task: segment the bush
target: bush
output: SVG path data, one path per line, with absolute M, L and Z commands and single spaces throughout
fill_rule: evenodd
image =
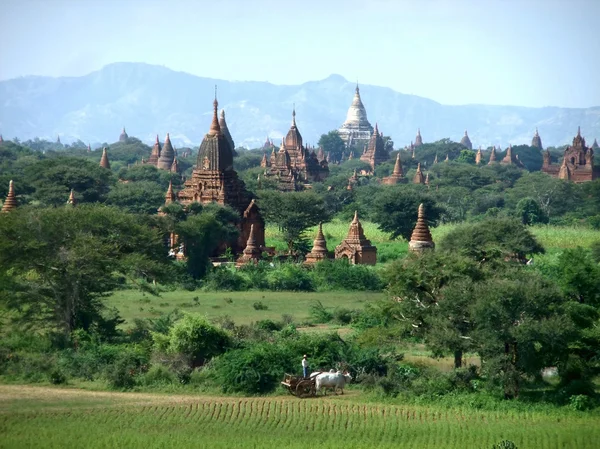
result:
M 253 303 L 253 308 L 256 310 L 267 310 L 268 308 L 268 306 L 260 301 L 258 301 Z
M 206 290 L 217 291 L 243 291 L 248 289 L 248 284 L 244 276 L 241 275 L 235 268 L 221 267 L 216 267 L 207 274 L 204 281 L 204 287 Z
M 64 384 L 68 381 L 65 375 L 60 370 L 56 369 L 55 369 L 50 373 L 49 377 L 49 381 L 53 384 L 55 385 Z
M 333 318 L 333 314 L 325 308 L 323 304 L 319 301 L 315 301 L 310 307 L 309 312 L 312 319 L 315 323 L 326 323 L 330 322 Z
M 181 354 L 189 357 L 193 367 L 202 365 L 209 359 L 226 351 L 231 344 L 230 336 L 222 329 L 216 327 L 209 323 L 204 317 L 188 314 L 174 324 L 167 336 L 156 333 L 152 333 L 156 351 L 171 354 Z
M 170 384 L 175 383 L 176 377 L 169 369 L 164 366 L 160 365 L 153 365 L 142 377 L 140 383 L 146 386 L 161 385 L 166 385 Z
M 314 282 L 318 289 L 322 291 L 345 290 L 372 291 L 380 291 L 383 287 L 383 282 L 375 268 L 363 265 L 351 265 L 346 258 L 331 261 L 327 260 L 315 264 L 312 270 L 312 274 Z
M 315 286 L 308 270 L 299 264 L 288 263 L 279 265 L 276 269 L 267 274 L 267 278 L 270 289 L 276 291 L 315 291 Z
M 270 332 L 278 331 L 282 329 L 282 325 L 281 323 L 277 323 L 271 320 L 267 319 L 266 320 L 262 320 L 255 323 L 255 325 L 258 329 Z
M 136 385 L 136 377 L 146 371 L 148 364 L 148 360 L 147 355 L 140 351 L 135 348 L 122 348 L 114 363 L 106 367 L 105 372 L 105 377 L 110 387 L 114 389 L 130 389 Z

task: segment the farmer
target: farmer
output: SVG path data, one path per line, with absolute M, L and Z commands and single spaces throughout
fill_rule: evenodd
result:
M 303 376 L 306 378 L 307 376 L 308 378 L 309 371 L 309 367 L 307 359 L 307 355 L 305 354 L 302 359 Z

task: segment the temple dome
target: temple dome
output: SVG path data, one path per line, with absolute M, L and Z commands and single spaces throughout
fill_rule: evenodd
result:
M 543 150 L 541 138 L 539 135 L 537 127 L 531 144 L 532 147 L 536 147 Z
M 460 142 L 463 145 L 467 148 L 471 150 L 472 150 L 472 144 L 469 138 L 467 131 L 465 129 L 465 133 L 463 137 Z
M 373 133 L 373 128 L 367 118 L 366 110 L 361 99 L 358 84 L 355 90 L 355 94 L 351 105 L 348 110 L 346 119 L 342 127 L 343 128 L 353 129 L 363 131 L 367 130 Z

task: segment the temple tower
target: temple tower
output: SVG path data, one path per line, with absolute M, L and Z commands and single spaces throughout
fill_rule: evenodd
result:
M 542 144 L 541 138 L 539 135 L 537 127 L 534 136 L 532 140 L 531 146 L 537 148 L 538 148 L 541 150 L 543 149 Z
M 576 183 L 591 181 L 600 177 L 600 167 L 594 167 L 594 152 L 592 148 L 587 147 L 584 139 L 581 134 L 580 128 L 578 128 L 577 134 L 573 140 L 573 144 L 565 150 L 561 167 L 551 164 L 549 154 L 544 154 L 544 162 L 542 167 L 542 171 L 552 176 L 562 179 L 567 179 Z
M 313 243 L 313 247 L 310 253 L 307 254 L 305 262 L 307 264 L 313 264 L 318 262 L 329 258 L 329 253 L 327 249 L 326 242 L 322 229 L 322 223 L 319 224 L 317 235 Z
M 258 263 L 261 257 L 262 252 L 256 238 L 256 232 L 253 223 L 250 227 L 250 230 L 246 245 L 240 257 L 235 264 L 239 267 L 248 263 Z
M 110 169 L 110 164 L 107 153 L 107 148 L 105 147 L 104 146 L 103 151 L 99 165 L 104 168 L 109 169 Z
M 424 205 L 420 203 L 418 210 L 418 215 L 417 222 L 410 239 L 409 246 L 409 250 L 415 252 L 421 252 L 428 249 L 433 249 L 435 246 L 425 216 Z
M 152 149 L 151 154 L 147 162 L 147 163 L 152 165 L 157 166 L 161 153 L 161 147 L 158 134 L 157 133 L 155 143 Z
M 353 100 L 348 110 L 346 120 L 338 130 L 339 135 L 345 143 L 347 147 L 354 146 L 359 146 L 370 140 L 373 129 L 367 118 L 366 110 L 361 100 L 359 88 L 357 83 Z
M 74 195 L 74 191 L 75 190 L 71 189 L 69 197 L 67 201 L 67 204 L 72 206 L 76 206 L 77 202 L 77 201 Z
M 11 211 L 17 208 L 17 203 L 15 194 L 14 189 L 14 185 L 12 180 L 10 180 L 9 183 L 9 190 L 6 198 L 4 202 L 2 207 L 1 212 L 6 213 Z
M 376 264 L 377 250 L 365 236 L 362 226 L 358 218 L 358 213 L 355 212 L 354 218 L 350 225 L 349 231 L 347 237 L 335 249 L 335 258 L 340 259 L 344 258 L 348 259 L 351 264 L 368 264 L 372 265 Z
M 122 131 L 119 137 L 119 142 L 126 142 L 128 139 L 128 134 L 126 132 L 125 127 L 123 127 Z
M 186 205 L 196 202 L 206 204 L 214 202 L 224 205 L 228 205 L 237 210 L 241 217 L 241 221 L 239 225 L 240 235 L 234 252 L 241 251 L 247 244 L 252 225 L 254 224 L 254 237 L 259 247 L 264 246 L 264 221 L 257 207 L 246 188 L 244 183 L 238 176 L 233 167 L 233 157 L 230 145 L 221 131 L 218 119 L 218 103 L 216 97 L 213 103 L 213 116 L 209 131 L 205 136 L 199 148 L 196 165 L 191 177 L 185 181 L 184 188 L 176 194 L 179 202 Z
M 492 165 L 492 164 L 496 163 L 496 151 L 495 146 L 492 146 L 492 147 L 489 158 L 488 165 Z
M 477 151 L 475 160 L 476 164 L 476 165 L 480 165 L 482 161 L 482 155 L 481 146 L 480 146 Z
M 390 176 L 386 177 L 382 180 L 383 184 L 392 185 L 400 183 L 404 183 L 408 181 L 404 176 L 400 158 L 400 152 L 398 152 L 397 155 L 393 171 Z
M 169 133 L 167 133 L 163 147 L 160 152 L 160 156 L 157 163 L 157 168 L 165 170 L 170 170 L 174 160 L 175 156 L 174 148 L 171 143 Z
M 421 165 L 422 164 L 418 163 L 416 172 L 413 178 L 413 183 L 416 184 L 424 184 L 425 180 L 424 176 L 421 169 Z
M 418 128 L 418 131 L 415 139 L 414 146 L 415 147 L 417 147 L 423 145 L 422 137 L 420 132 L 420 128 Z
M 378 125 L 376 123 L 375 129 L 369 141 L 366 151 L 361 155 L 360 160 L 366 163 L 370 164 L 373 169 L 378 165 L 388 160 L 389 158 L 389 154 L 385 148 L 385 146 L 382 135 L 380 134 L 378 129 Z
M 468 134 L 466 129 L 463 137 L 460 142 L 461 144 L 470 150 L 472 150 L 472 144 L 470 140 Z
M 231 148 L 233 156 L 236 156 L 235 145 L 227 125 L 225 117 L 225 113 L 224 109 L 221 109 L 220 113 L 219 124 L 221 128 L 221 130 L 229 144 Z

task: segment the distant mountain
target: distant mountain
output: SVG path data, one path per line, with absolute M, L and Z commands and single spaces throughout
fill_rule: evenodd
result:
M 18 137 L 23 140 L 35 137 L 54 139 L 59 134 L 63 144 L 80 138 L 85 142 L 113 142 L 117 140 L 122 127 L 126 127 L 128 134 L 150 143 L 158 132 L 162 140 L 167 131 L 176 145 L 198 145 L 210 124 L 215 83 L 218 87 L 219 108 L 225 108 L 228 125 L 237 146 L 256 147 L 262 145 L 268 135 L 277 145 L 290 127 L 292 106 L 296 107 L 298 127 L 306 143 L 316 144 L 320 135 L 341 126 L 353 97 L 355 85 L 338 75 L 298 85 L 275 85 L 265 82 L 236 82 L 199 77 L 158 66 L 136 63 L 116 63 L 84 76 L 58 78 L 29 76 L 0 82 L 0 133 L 6 138 Z M 545 147 L 570 143 L 579 125 L 584 136 L 591 143 L 595 137 L 600 138 L 600 107 L 581 109 L 551 107 L 537 108 L 479 105 L 446 106 L 425 98 L 399 93 L 385 87 L 361 85 L 361 96 L 371 123 L 377 122 L 384 134 L 392 136 L 396 147 L 402 147 L 412 142 L 419 127 L 426 143 L 447 137 L 459 142 L 466 128 L 474 146 L 529 144 L 537 126 Z

